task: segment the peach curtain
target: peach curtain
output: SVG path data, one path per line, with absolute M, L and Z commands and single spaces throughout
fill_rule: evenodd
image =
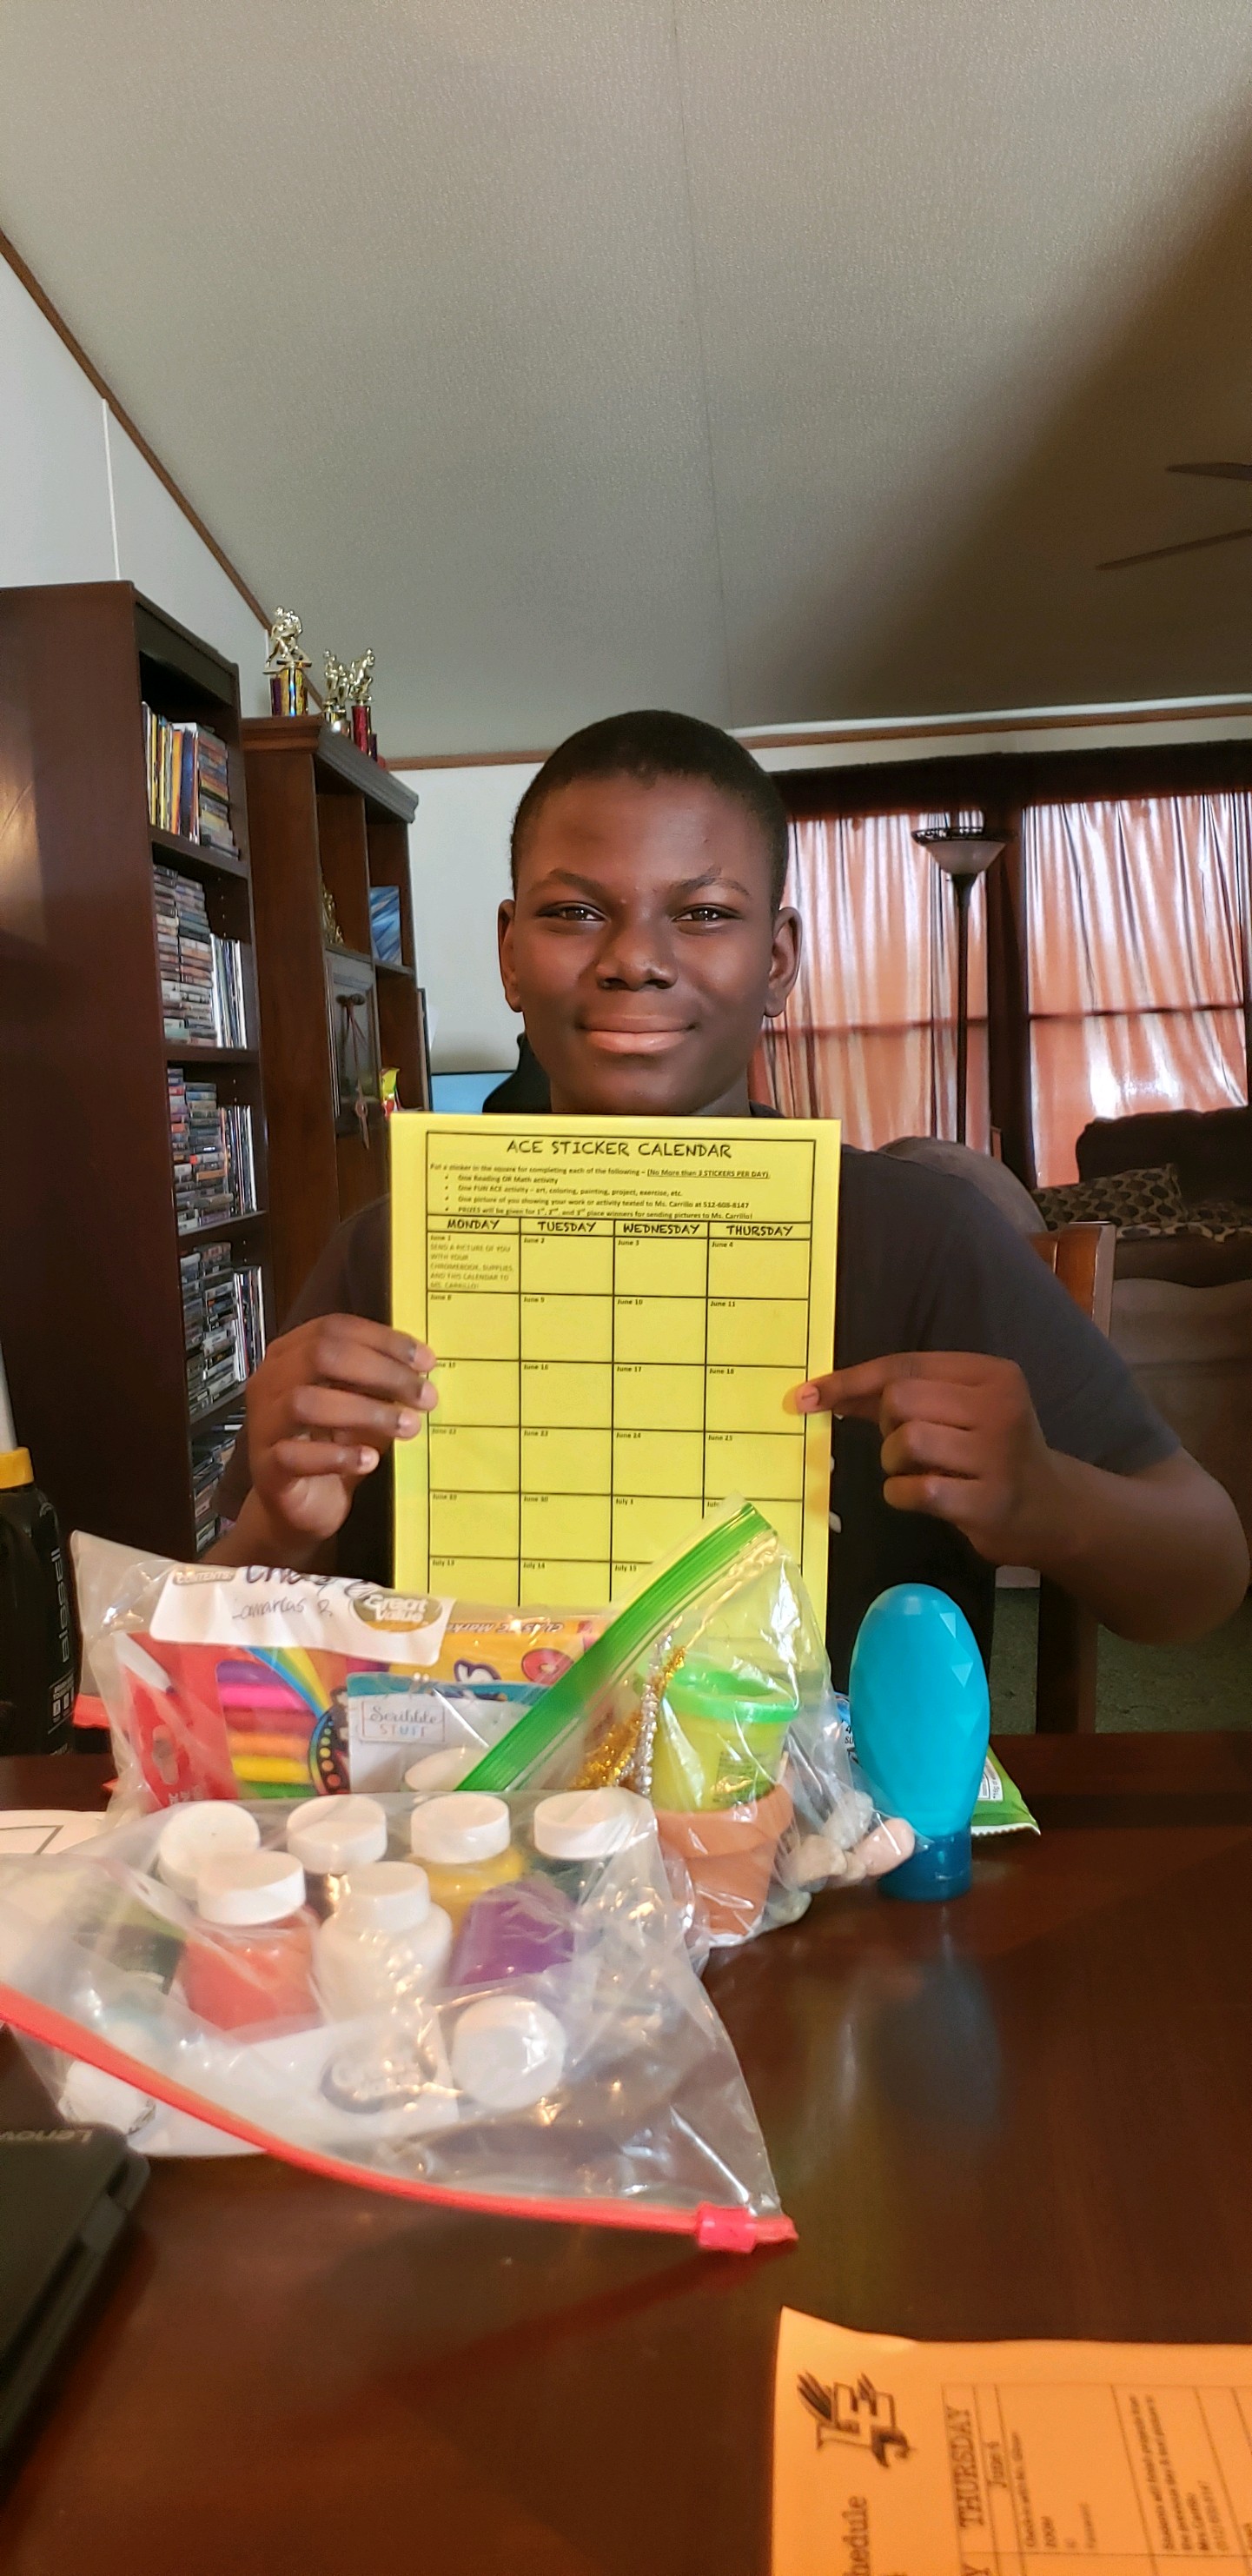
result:
M 918 814 L 802 821 L 792 826 L 788 897 L 803 918 L 804 946 L 800 975 L 783 1020 L 767 1025 L 756 1063 L 754 1090 L 789 1116 L 840 1116 L 847 1142 L 870 1149 L 904 1135 L 955 1136 L 955 901 L 949 880 L 910 836 L 925 820 Z M 970 915 L 970 1029 L 967 1138 L 984 1151 L 988 1143 L 986 1019 L 985 886 L 975 886 Z
M 1248 919 L 1249 800 L 1236 794 L 1027 808 L 1022 827 L 1029 979 L 1031 1083 L 1037 1175 L 1044 1186 L 1076 1177 L 1075 1140 L 1088 1121 L 1166 1109 L 1205 1110 L 1244 1104 L 1248 1099 L 1244 1004 Z

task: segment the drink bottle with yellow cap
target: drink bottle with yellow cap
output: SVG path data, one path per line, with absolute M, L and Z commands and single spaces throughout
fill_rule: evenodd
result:
M 77 1680 L 77 1640 L 69 1575 L 54 1507 L 34 1483 L 29 1451 L 16 1446 L 3 1373 L 0 1363 L 0 1755 L 67 1752 Z

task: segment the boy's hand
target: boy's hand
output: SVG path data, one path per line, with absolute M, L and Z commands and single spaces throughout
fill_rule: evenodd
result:
M 976 1354 L 927 1352 L 888 1355 L 801 1386 L 793 1400 L 800 1412 L 827 1410 L 838 1416 L 879 1422 L 885 1499 L 898 1510 L 924 1512 L 956 1525 L 984 1558 L 996 1563 L 1038 1563 L 1049 1546 L 1056 1516 L 1063 1503 L 1054 1457 L 1044 1439 L 1022 1371 L 1015 1362 Z
M 381 1455 L 395 1440 L 413 1438 L 438 1398 L 427 1374 L 435 1364 L 433 1352 L 403 1334 L 354 1314 L 315 1318 L 273 1341 L 248 1385 L 246 1399 L 251 1492 L 237 1528 L 254 1525 L 262 1515 L 265 1541 L 279 1552 L 267 1560 L 297 1565 L 343 1526 L 358 1484 L 378 1467 Z

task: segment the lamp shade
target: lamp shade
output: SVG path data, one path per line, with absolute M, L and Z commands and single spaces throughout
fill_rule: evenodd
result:
M 986 872 L 1006 845 L 1006 838 L 989 836 L 982 831 L 946 826 L 914 832 L 912 836 L 916 843 L 928 850 L 937 863 L 955 878 L 974 878 Z

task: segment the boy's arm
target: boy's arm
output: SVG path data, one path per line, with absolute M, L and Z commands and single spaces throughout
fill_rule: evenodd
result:
M 1066 1588 L 1118 1634 L 1147 1642 L 1174 1642 L 1197 1636 L 1234 1613 L 1249 1583 L 1249 1555 L 1235 1507 L 1222 1488 L 1183 1451 L 1126 1473 L 1114 1473 L 1048 1447 L 1022 1370 L 1011 1360 L 958 1352 L 923 1351 L 875 1358 L 803 1386 L 796 1407 L 879 1422 L 886 1498 L 893 1507 L 949 1520 L 989 1562 L 1031 1565 Z

